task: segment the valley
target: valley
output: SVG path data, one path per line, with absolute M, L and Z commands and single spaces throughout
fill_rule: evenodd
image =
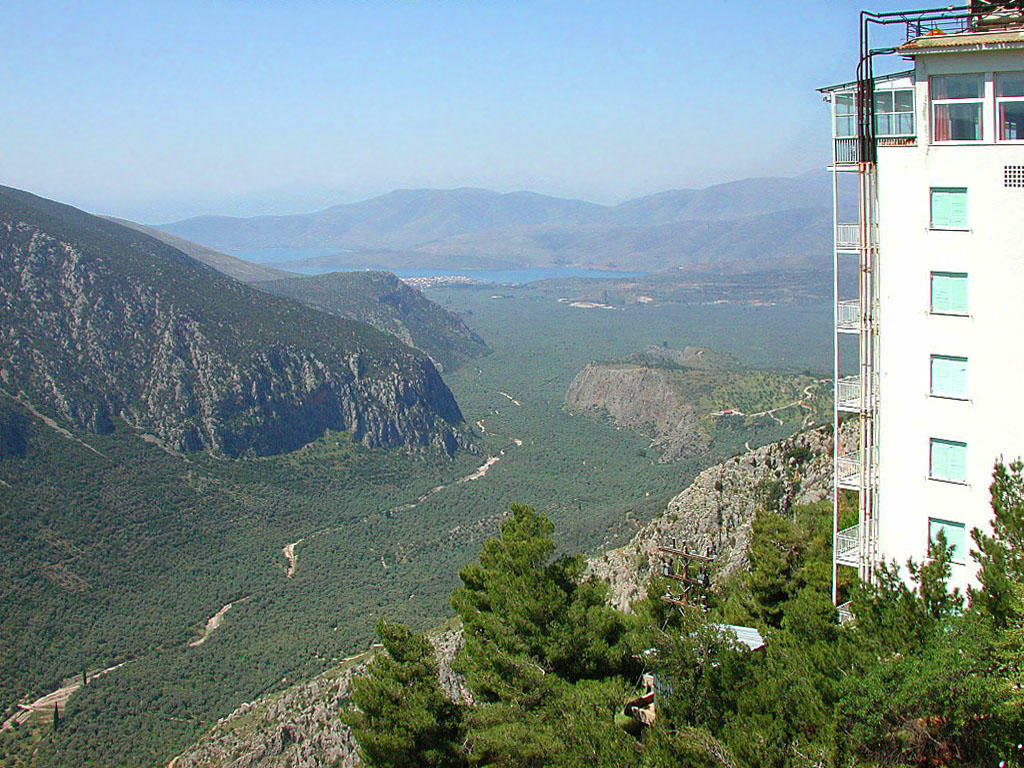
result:
M 784 389 L 764 400 L 733 386 L 700 407 L 769 412 L 666 459 L 651 433 L 566 409 L 566 396 L 579 371 L 655 348 L 671 355 L 696 346 L 745 370 L 771 389 L 783 381 L 805 388 L 828 370 L 830 305 L 814 296 L 780 292 L 763 302 L 730 280 L 708 281 L 704 301 L 628 279 L 512 285 L 438 283 L 419 294 L 384 275 L 359 275 L 336 289 L 364 285 L 360 317 L 394 329 L 444 362 L 443 382 L 424 355 L 368 326 L 230 283 L 148 239 L 126 240 L 115 224 L 79 219 L 97 236 L 133 254 L 134 283 L 163 313 L 157 321 L 171 327 L 189 317 L 188 333 L 162 351 L 155 367 L 172 397 L 131 399 L 149 324 L 139 323 L 131 359 L 96 330 L 112 327 L 110 316 L 79 310 L 50 313 L 47 265 L 71 255 L 64 269 L 107 292 L 102 305 L 133 318 L 113 261 L 91 261 L 107 251 L 88 245 L 40 249 L 15 226 L 6 253 L 24 261 L 6 274 L 32 275 L 33 288 L 5 311 L 74 319 L 56 338 L 81 338 L 89 346 L 54 345 L 25 322 L 14 355 L 35 347 L 46 365 L 9 367 L 0 401 L 0 627 L 9 646 L 0 661 L 0 698 L 9 718 L 87 669 L 111 670 L 63 696 L 57 733 L 41 709 L 0 738 L 4 766 L 164 764 L 238 705 L 310 677 L 366 648 L 381 616 L 426 629 L 449 614 L 447 599 L 459 570 L 497 529 L 512 502 L 531 503 L 558 524 L 562 549 L 595 552 L 625 543 L 704 468 L 728 456 L 787 436 L 805 424 L 805 414 Z M 244 407 L 283 414 L 270 440 L 259 431 L 261 423 L 228 408 L 226 421 L 203 403 L 220 397 L 231 403 L 250 354 L 259 355 L 259 338 L 287 338 L 287 352 L 255 371 L 272 382 Z M 332 283 L 289 278 L 288 289 L 331 313 Z M 178 277 L 150 287 L 145 258 L 156 258 L 165 275 L 189 274 L 193 287 L 171 295 L 188 281 Z M 594 292 L 615 311 L 582 308 L 560 298 Z M 254 322 L 234 327 L 221 319 L 237 298 Z M 326 359 L 318 386 L 292 367 L 300 347 L 312 372 Z M 91 390 L 65 373 L 79 366 L 76 355 L 88 357 Z M 285 430 L 293 397 L 306 424 L 300 436 Z M 184 438 L 173 409 L 188 413 L 200 441 Z M 344 399 L 344 419 L 334 421 L 323 397 Z M 652 301 L 628 301 L 638 289 Z M 355 357 L 342 344 L 363 345 Z M 62 213 L 65 228 L 79 213 Z M 76 306 L 89 306 L 84 287 Z M 162 407 L 155 421 L 148 402 Z M 86 270 L 99 263 L 102 278 Z
M 277 456 L 229 461 L 199 452 L 180 459 L 126 432 L 88 436 L 90 445 L 109 460 L 58 434 L 25 413 L 29 462 L 8 455 L 0 463 L 3 509 L 24 511 L 6 522 L 4 539 L 10 563 L 62 569 L 91 587 L 80 593 L 37 582 L 31 571 L 9 571 L 7 581 L 23 598 L 6 597 L 5 636 L 33 654 L 15 656 L 5 671 L 7 702 L 80 669 L 136 660 L 75 693 L 64 710 L 61 738 L 40 743 L 32 766 L 50 760 L 84 765 L 161 764 L 239 703 L 311 675 L 365 647 L 381 614 L 427 628 L 447 613 L 446 600 L 459 568 L 495 529 L 511 501 L 529 501 L 558 522 L 564 547 L 591 550 L 623 543 L 715 457 L 711 454 L 663 463 L 649 438 L 606 422 L 572 415 L 563 406 L 574 375 L 590 361 L 628 355 L 651 344 L 706 345 L 755 366 L 822 370 L 830 350 L 813 342 L 826 334 L 811 332 L 797 345 L 788 329 L 826 327 L 829 309 L 819 304 L 768 307 L 664 305 L 603 314 L 573 309 L 533 287 L 500 288 L 503 300 L 492 299 L 494 286 L 435 289 L 427 294 L 460 316 L 487 341 L 492 353 L 444 375 L 469 424 L 484 423 L 474 436 L 478 454 L 460 452 L 453 458 L 370 450 L 332 431 L 301 449 Z M 800 425 L 784 416 L 784 426 L 771 421 L 716 448 L 719 457 L 783 436 Z M 68 559 L 42 545 L 53 530 L 90 559 Z M 117 520 L 123 516 L 168 521 L 141 539 Z M 189 648 L 211 616 L 232 603 L 204 644 Z M 35 643 L 43 606 L 61 621 L 49 625 L 46 645 Z M 141 496 L 168 511 L 156 515 L 134 508 Z M 122 530 L 117 540 L 102 544 L 100 530 Z M 145 487 L 133 488 L 140 471 L 151 479 Z M 16 738 L 0 745 L 18 755 Z M 84 522 L 74 510 L 96 508 Z M 177 584 L 174 596 L 166 595 L 165 583 Z M 129 506 L 108 506 L 117 497 Z M 111 734 L 100 745 L 96 732 Z

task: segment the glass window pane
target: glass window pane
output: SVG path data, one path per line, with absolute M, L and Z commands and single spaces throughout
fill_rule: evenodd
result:
M 914 134 L 914 114 L 911 112 L 907 113 L 897 114 L 893 116 L 895 120 L 894 133 L 898 135 L 910 135 Z
M 911 89 L 895 91 L 894 96 L 895 102 L 894 109 L 898 112 L 912 112 L 914 107 L 913 92 Z
M 1004 140 L 1024 140 L 1024 101 L 999 102 L 999 139 Z
M 983 98 L 983 80 L 981 75 L 964 74 L 966 75 L 954 75 L 934 76 L 931 81 L 931 96 L 932 100 L 941 99 L 956 99 Z
M 882 91 L 874 93 L 874 108 L 877 113 L 893 111 L 893 93 L 890 91 Z
M 1024 72 L 1016 72 L 1014 73 L 1002 73 L 998 74 L 996 80 L 997 92 L 997 96 L 1002 97 L 1024 97 Z
M 960 104 L 934 104 L 934 133 L 933 140 L 938 141 L 976 141 L 981 139 L 982 104 L 978 103 L 970 103 Z
M 933 518 L 929 518 L 929 540 L 933 541 L 937 539 L 940 532 L 944 535 L 947 546 L 953 547 L 952 560 L 957 563 L 965 563 L 967 558 L 966 533 L 964 524 L 951 521 L 940 520 Z
M 886 136 L 893 135 L 893 119 L 894 115 L 890 114 L 876 114 L 875 118 L 876 124 L 876 133 L 880 136 Z
M 853 116 L 837 116 L 836 120 L 835 137 L 851 137 L 857 135 L 856 128 L 856 118 Z
M 852 94 L 837 94 L 835 98 L 836 115 L 852 115 L 856 113 L 855 104 L 855 96 Z

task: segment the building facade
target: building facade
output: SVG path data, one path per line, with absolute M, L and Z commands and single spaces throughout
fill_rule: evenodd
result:
M 837 447 L 836 470 L 834 584 L 843 566 L 857 568 L 861 578 L 871 580 L 879 562 L 923 561 L 930 541 L 941 531 L 954 549 L 951 585 L 962 589 L 975 583 L 977 566 L 971 555 L 973 527 L 988 531 L 992 514 L 988 491 L 994 462 L 1024 457 L 1024 411 L 1014 398 L 1024 383 L 1024 78 L 1024 10 L 1021 3 L 975 3 L 967 9 L 880 15 L 882 24 L 906 24 L 906 43 L 876 52 L 863 44 L 859 81 L 823 89 L 832 111 L 835 206 L 836 419 L 858 419 L 858 445 Z M 912 70 L 880 77 L 871 75 L 871 58 L 888 52 L 912 61 Z M 857 494 L 857 512 L 840 513 L 841 488 Z M 856 189 L 857 202 L 849 219 L 842 206 L 844 188 Z M 856 354 L 841 342 L 845 333 L 855 337 Z

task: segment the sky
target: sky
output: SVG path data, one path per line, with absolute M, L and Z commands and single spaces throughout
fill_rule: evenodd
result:
M 609 204 L 673 188 L 696 187 L 753 176 L 794 175 L 825 166 L 828 153 L 828 115 L 816 87 L 852 79 L 856 62 L 859 3 L 842 0 L 709 0 L 547 0 L 188 0 L 135 2 L 6 0 L 0 19 L 0 75 L 5 99 L 0 115 L 0 182 L 87 209 L 153 224 L 201 214 L 252 215 L 306 211 L 371 197 L 397 188 L 483 187 L 500 191 L 527 190 Z M 886 0 L 871 5 L 875 11 L 910 7 Z

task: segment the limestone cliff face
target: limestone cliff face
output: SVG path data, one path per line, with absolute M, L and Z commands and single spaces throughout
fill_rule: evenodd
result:
M 99 433 L 111 432 L 120 421 L 179 450 L 215 450 L 231 455 L 264 455 L 294 450 L 329 429 L 344 430 L 369 447 L 434 445 L 450 453 L 463 441 L 457 425 L 463 420 L 454 398 L 427 357 L 367 325 L 324 314 L 286 299 L 269 296 L 226 277 L 150 237 L 80 211 L 13 190 L 0 187 L 0 386 L 70 425 Z
M 753 519 L 759 506 L 785 508 L 789 505 L 811 503 L 829 497 L 832 491 L 832 446 L 831 427 L 821 427 L 731 458 L 700 473 L 693 483 L 669 502 L 664 513 L 640 530 L 627 545 L 594 558 L 588 565 L 588 573 L 611 584 L 613 605 L 626 611 L 632 602 L 645 596 L 644 587 L 658 560 L 658 547 L 674 539 L 701 553 L 713 548 L 721 565 L 718 579 L 745 567 Z M 840 437 L 843 446 L 854 443 L 855 435 L 844 429 Z
M 404 283 L 391 273 L 378 271 L 359 271 L 355 272 L 338 272 L 262 282 L 257 285 L 260 289 L 276 295 L 296 299 L 313 307 L 339 316 L 367 323 L 426 353 L 441 370 L 451 370 L 472 359 L 488 353 L 489 349 L 483 339 L 471 330 L 461 318 L 432 301 L 418 290 Z
M 353 768 L 362 765 L 351 730 L 340 720 L 340 714 L 348 705 L 352 680 L 366 673 L 366 665 L 372 657 L 372 651 L 340 670 L 330 670 L 306 682 L 242 705 L 215 725 L 210 732 L 172 761 L 173 768 L 338 768 Z M 437 633 L 429 638 L 434 646 L 441 686 L 454 701 L 470 703 L 469 693 L 463 681 L 450 667 L 462 645 L 461 628 Z
M 664 369 L 628 364 L 591 364 L 584 367 L 571 383 L 566 395 L 566 408 L 573 413 L 604 412 L 619 426 L 637 431 L 652 437 L 652 447 L 663 451 L 663 460 L 669 461 L 698 454 L 708 449 L 711 439 L 700 427 L 695 406 L 683 401 L 669 380 L 670 373 Z

